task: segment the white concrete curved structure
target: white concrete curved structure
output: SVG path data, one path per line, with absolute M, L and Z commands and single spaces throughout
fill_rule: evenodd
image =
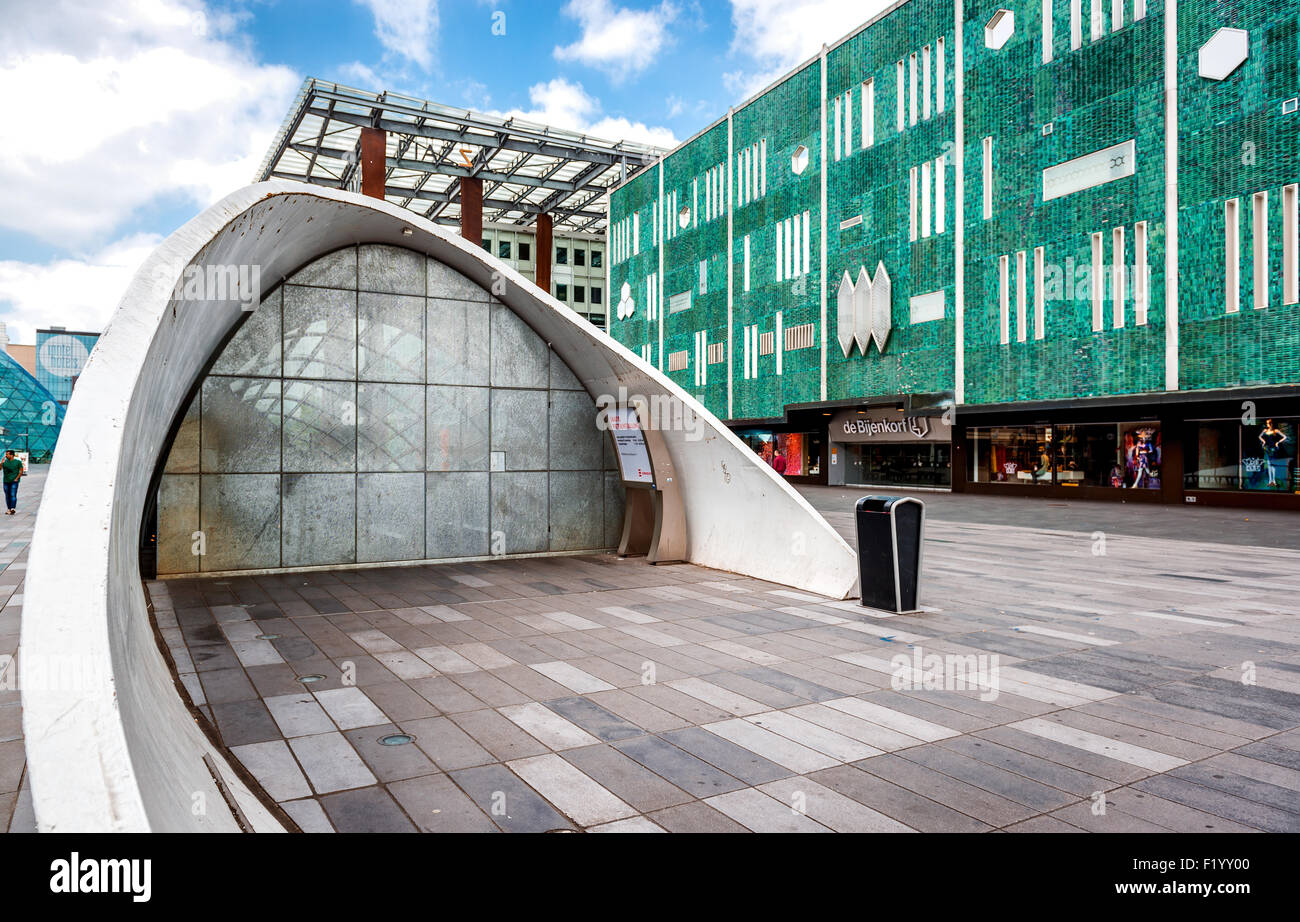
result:
M 83 682 L 24 689 L 24 727 L 38 826 L 44 831 L 232 831 L 239 828 L 204 759 L 209 756 L 253 829 L 276 830 L 281 825 L 236 776 L 187 711 L 155 641 L 139 576 L 137 540 L 150 481 L 174 419 L 209 359 L 242 315 L 238 301 L 176 302 L 171 292 L 188 266 L 259 265 L 263 291 L 320 254 L 350 243 L 387 243 L 427 253 L 489 289 L 496 273 L 498 297 L 552 346 L 593 396 L 619 393 L 673 396 L 704 421 L 702 441 L 690 441 L 685 430 L 663 433 L 679 476 L 687 522 L 690 561 L 844 599 L 856 586 L 856 556 L 848 545 L 783 479 L 756 458 L 728 429 L 671 381 L 480 249 L 445 230 L 385 202 L 292 183 L 272 182 L 241 188 L 166 239 L 137 273 L 78 383 L 45 490 L 27 571 L 21 651 L 24 666 L 72 666 Z

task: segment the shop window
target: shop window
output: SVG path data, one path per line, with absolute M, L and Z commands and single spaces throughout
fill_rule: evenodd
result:
M 1300 428 L 1300 418 L 1261 418 L 1244 425 L 1240 419 L 1203 421 L 1197 423 L 1195 443 L 1186 446 L 1184 485 L 1186 489 L 1209 490 L 1239 490 L 1273 492 L 1300 492 L 1300 476 L 1297 472 L 1296 438 Z
M 821 474 L 823 439 L 819 433 L 777 433 L 761 430 L 749 430 L 736 433 L 765 462 L 783 476 L 817 476 Z
M 1159 424 L 1154 422 L 1135 422 L 1046 426 L 973 428 L 968 430 L 972 451 L 971 481 L 1025 485 L 1056 485 L 1068 487 L 1096 487 L 1122 489 L 1159 489 L 1161 484 L 1162 440 Z
M 973 428 L 968 430 L 972 448 L 970 478 L 972 482 L 993 482 L 1029 486 L 1052 485 L 1051 428 L 1044 426 L 1022 427 L 1005 427 Z

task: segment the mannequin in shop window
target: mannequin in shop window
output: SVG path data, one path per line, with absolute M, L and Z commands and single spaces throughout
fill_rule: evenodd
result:
M 1033 476 L 1036 481 L 1050 482 L 1052 475 L 1051 458 L 1045 445 L 1039 445 L 1038 450 L 1038 462 Z

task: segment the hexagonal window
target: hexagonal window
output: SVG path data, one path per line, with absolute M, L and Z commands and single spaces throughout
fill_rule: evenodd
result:
M 791 162 L 791 171 L 797 175 L 801 175 L 807 168 L 809 161 L 809 151 L 806 146 L 800 145 L 795 150 L 792 155 Z
M 1220 28 L 1201 47 L 1198 52 L 1198 72 L 1201 77 L 1212 80 L 1221 81 L 1227 78 L 1247 59 L 1249 51 L 1249 38 L 1246 30 L 1231 28 Z
M 995 50 L 1001 49 L 1007 42 L 1014 32 L 1014 13 L 1006 9 L 998 9 L 985 26 L 984 33 L 984 42 L 986 47 Z
M 679 211 L 677 216 L 679 227 L 683 229 L 687 228 L 689 226 L 691 218 L 691 212 L 689 206 L 683 206 Z

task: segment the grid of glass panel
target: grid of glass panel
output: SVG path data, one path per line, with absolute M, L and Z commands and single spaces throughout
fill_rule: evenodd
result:
M 46 463 L 51 458 L 64 417 L 64 408 L 51 393 L 6 352 L 0 349 L 0 441 L 5 449 L 28 452 L 31 463 Z

